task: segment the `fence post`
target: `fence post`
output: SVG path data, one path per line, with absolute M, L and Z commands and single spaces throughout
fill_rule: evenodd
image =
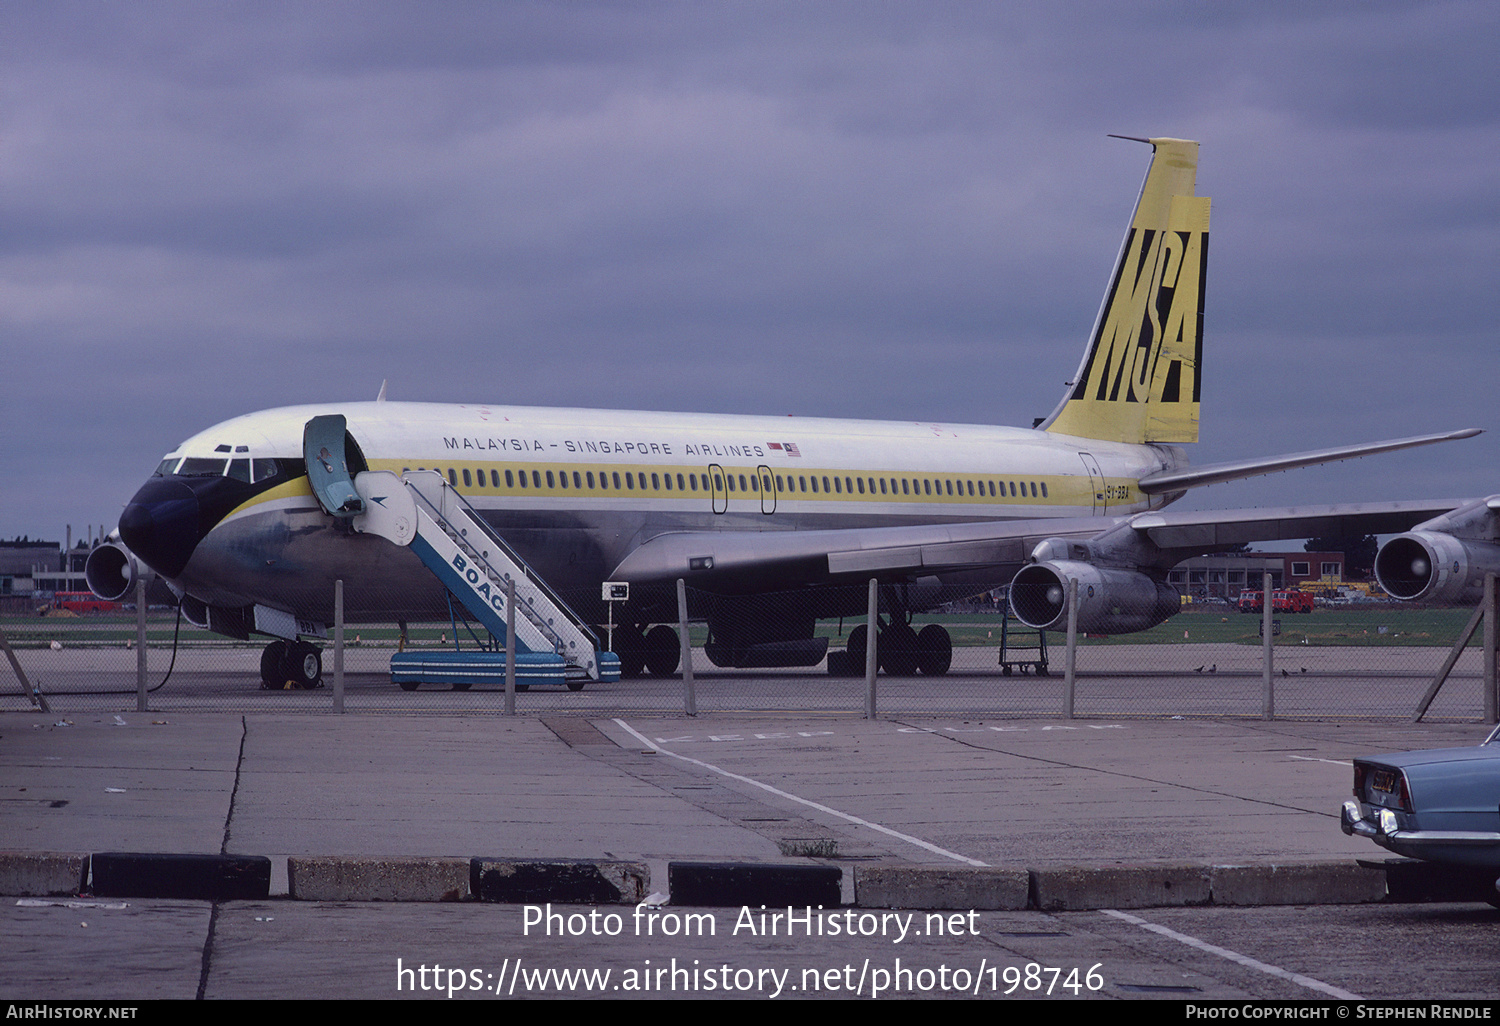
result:
M 684 578 L 677 578 L 676 585 L 680 642 L 680 657 L 684 687 L 684 703 L 685 715 L 692 717 L 697 716 L 695 686 L 693 671 Z
M 1078 595 L 1078 580 L 1071 577 L 1068 581 L 1067 600 L 1067 622 L 1065 656 L 1065 690 L 1066 718 L 1071 719 L 1075 717 L 1075 691 Z
M 506 611 L 507 615 L 506 638 L 506 661 L 505 694 L 503 706 L 503 716 L 516 716 L 515 702 L 516 674 L 515 590 L 514 576 L 506 575 Z
M 1485 605 L 1482 599 L 1458 637 L 1437 674 L 1417 706 L 1412 718 L 1412 722 L 1420 722 L 1467 646 L 1480 622 L 1485 619 Z
M 334 663 L 333 712 L 344 713 L 344 651 L 345 647 L 344 626 L 344 581 L 339 579 L 335 581 L 334 596 L 334 636 L 333 659 Z
M 137 658 L 137 712 L 148 712 L 148 679 L 146 582 L 144 572 L 137 575 L 136 590 L 136 636 Z
M 44 713 L 50 712 L 49 706 L 37 687 L 32 684 L 14 653 L 5 636 L 4 631 L 0 629 L 0 647 L 7 657 L 18 680 L 31 702 Z
M 1484 588 L 1484 713 L 1485 723 L 1497 723 L 1497 688 L 1497 637 L 1496 614 L 1497 609 L 1496 574 L 1491 572 L 1486 574 Z
M 1264 571 L 1262 593 L 1263 599 L 1262 622 L 1263 646 L 1263 702 L 1262 719 L 1274 719 L 1274 699 L 1273 654 L 1274 649 L 1273 622 L 1274 601 L 1272 591 L 1272 577 L 1270 571 Z
M 867 631 L 865 659 L 866 691 L 865 718 L 874 720 L 877 716 L 876 685 L 878 656 L 877 637 L 878 615 L 878 580 L 872 577 L 868 584 L 867 621 L 866 626 Z

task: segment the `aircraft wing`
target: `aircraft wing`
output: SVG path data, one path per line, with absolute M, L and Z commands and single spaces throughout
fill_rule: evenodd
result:
M 1148 512 L 1125 518 L 1130 527 L 1164 550 L 1181 551 L 1183 559 L 1197 551 L 1260 541 L 1270 541 L 1313 537 L 1396 533 L 1465 504 L 1468 499 L 1451 499 L 1279 507 L 1200 512 Z
M 811 531 L 736 531 L 668 533 L 654 537 L 633 550 L 616 568 L 611 579 L 644 583 L 683 578 L 702 587 L 725 586 L 733 590 L 825 583 L 836 577 L 910 578 L 986 570 L 1001 573 L 1025 563 L 1038 543 L 1053 537 L 1087 542 L 1088 557 L 1115 565 L 1169 567 L 1182 559 L 1246 543 L 1318 536 L 1400 532 L 1459 507 L 1466 499 L 1297 506 L 1202 512 L 1146 512 L 1131 516 L 999 521 Z
M 1031 547 L 1047 536 L 1093 534 L 1117 522 L 1117 518 L 1076 518 L 1072 519 L 1007 521 L 803 531 L 735 531 L 670 533 L 654 537 L 631 552 L 616 568 L 611 579 L 638 582 L 669 580 L 680 576 L 705 585 L 714 580 L 758 586 L 777 585 L 784 587 L 826 582 L 831 575 L 925 575 L 940 569 L 996 567 L 1023 562 Z

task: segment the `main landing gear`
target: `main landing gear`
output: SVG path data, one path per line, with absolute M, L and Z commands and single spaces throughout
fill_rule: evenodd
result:
M 632 679 L 647 673 L 655 677 L 667 677 L 676 673 L 680 663 L 680 639 L 676 630 L 666 624 L 659 624 L 645 632 L 635 625 L 616 626 L 614 630 L 614 650 L 621 660 L 621 679 Z
M 261 659 L 262 688 L 278 690 L 309 690 L 322 686 L 321 675 L 322 670 L 321 650 L 308 642 L 276 640 L 267 645 L 263 651 Z
M 918 633 L 906 622 L 893 622 L 878 626 L 876 649 L 878 667 L 890 676 L 911 676 L 919 672 L 926 676 L 941 676 L 946 674 L 951 666 L 952 652 L 951 638 L 945 628 L 937 624 L 928 624 Z M 867 627 L 861 623 L 849 631 L 846 650 L 828 653 L 828 673 L 837 676 L 864 676 L 866 669 Z

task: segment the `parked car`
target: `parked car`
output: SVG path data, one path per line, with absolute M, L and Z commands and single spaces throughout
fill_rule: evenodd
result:
M 1366 837 L 1385 848 L 1403 856 L 1481 871 L 1493 877 L 1500 877 L 1500 727 L 1496 727 L 1479 746 L 1417 751 L 1354 759 L 1354 799 L 1343 802 L 1340 825 L 1346 834 Z M 1500 888 L 1485 897 L 1500 908 Z

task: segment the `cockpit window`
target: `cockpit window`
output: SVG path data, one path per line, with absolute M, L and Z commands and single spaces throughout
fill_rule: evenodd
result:
M 223 477 L 248 484 L 266 482 L 279 478 L 292 479 L 304 473 L 300 460 L 284 460 L 273 458 L 256 458 L 241 455 L 230 458 L 189 457 L 171 456 L 162 459 L 152 476 Z
M 177 471 L 178 476 L 189 477 L 214 477 L 223 476 L 226 468 L 226 460 L 221 458 L 186 458 Z

